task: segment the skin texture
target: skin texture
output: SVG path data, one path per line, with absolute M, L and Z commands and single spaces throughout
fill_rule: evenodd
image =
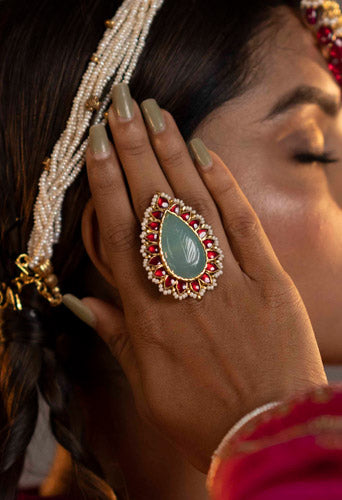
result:
M 335 117 L 328 116 L 315 104 L 303 104 L 272 120 L 261 122 L 280 98 L 298 85 L 313 85 L 329 93 L 339 103 L 340 92 L 310 34 L 288 9 L 278 9 L 283 20 L 282 27 L 264 45 L 265 56 L 262 77 L 251 90 L 212 113 L 194 133 L 194 137 L 201 137 L 210 150 L 215 151 L 230 170 L 255 210 L 282 266 L 293 280 L 301 294 L 310 317 L 325 362 L 342 360 L 342 353 L 338 336 L 341 324 L 339 276 L 342 272 L 342 260 L 339 256 L 342 236 L 342 182 L 341 161 L 329 165 L 297 163 L 292 156 L 299 152 L 322 152 L 327 149 L 336 157 L 341 157 L 341 112 Z M 174 432 L 161 434 L 159 429 L 136 411 L 133 394 L 125 377 L 116 369 L 109 351 L 104 349 L 98 353 L 99 363 L 107 377 L 93 392 L 85 394 L 83 402 L 87 411 L 91 445 L 104 466 L 109 480 L 114 484 L 112 463 L 119 460 L 130 488 L 130 495 L 133 500 L 207 498 L 205 490 L 205 477 L 188 463 L 166 437 L 174 437 Z M 89 279 L 94 281 L 94 296 L 111 299 L 112 287 L 99 278 L 99 270 L 112 285 L 116 285 L 103 243 L 98 238 L 98 227 L 90 203 L 86 208 L 83 223 L 83 235 L 86 248 L 98 270 L 89 270 Z M 217 424 L 216 418 L 222 410 L 208 402 L 211 412 L 207 416 L 210 428 Z M 252 372 L 253 376 L 265 351 L 261 346 L 261 353 L 256 358 Z M 219 417 L 220 425 L 228 430 L 230 423 L 226 417 Z M 243 360 L 236 364 L 238 372 L 242 374 Z M 310 347 L 305 344 L 307 337 L 303 332 L 302 347 Z M 283 360 L 284 365 L 290 358 L 291 349 Z M 262 344 L 262 336 L 260 342 L 254 346 L 256 353 Z M 267 392 L 265 383 L 260 390 L 263 395 Z M 96 310 L 95 301 L 87 303 Z M 288 380 L 292 367 L 287 374 L 281 373 Z M 286 324 L 287 313 L 280 320 Z M 123 328 L 117 315 L 117 326 Z M 308 379 L 302 366 L 303 379 Z M 268 371 L 268 379 L 276 380 Z M 291 388 L 284 386 L 284 395 Z M 102 337 L 109 333 L 103 328 Z M 272 339 L 280 332 L 274 330 Z M 252 407 L 258 401 L 249 401 Z M 226 408 L 222 416 L 229 412 Z M 219 287 L 212 294 L 218 293 Z
M 329 94 L 336 103 L 340 103 L 340 89 L 327 67 L 326 61 L 316 47 L 310 32 L 301 26 L 300 22 L 295 16 L 281 13 L 286 9 L 279 9 L 279 15 L 288 20 L 275 39 L 270 40 L 263 68 L 264 74 L 259 84 L 240 98 L 229 102 L 214 113 L 195 131 L 195 135 L 201 137 L 208 147 L 216 152 L 229 167 L 259 217 L 277 255 L 284 268 L 291 276 L 301 294 L 310 315 L 324 363 L 342 362 L 342 345 L 340 335 L 342 326 L 340 278 L 342 274 L 342 210 L 342 115 L 341 111 L 334 117 L 326 115 L 316 104 L 301 104 L 270 120 L 262 121 L 278 99 L 296 87 L 304 85 L 315 87 Z M 328 151 L 339 161 L 326 165 L 317 163 L 303 164 L 296 162 L 292 157 L 299 152 L 321 152 Z

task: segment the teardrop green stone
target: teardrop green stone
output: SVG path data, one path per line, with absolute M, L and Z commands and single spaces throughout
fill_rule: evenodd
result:
M 206 253 L 201 241 L 197 235 L 182 219 L 171 212 L 167 211 L 164 217 L 162 226 L 160 239 L 161 243 L 161 247 L 167 264 L 172 272 L 181 277 L 187 279 L 192 279 L 204 272 L 206 264 Z

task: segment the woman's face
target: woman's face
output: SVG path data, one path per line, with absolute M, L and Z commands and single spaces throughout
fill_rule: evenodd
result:
M 260 75 L 255 85 L 247 92 L 216 110 L 198 127 L 192 136 L 200 136 L 210 149 L 218 153 L 233 173 L 258 215 L 283 266 L 293 279 L 302 296 L 313 324 L 324 361 L 329 363 L 342 361 L 342 158 L 342 118 L 340 89 L 329 70 L 327 63 L 317 46 L 312 34 L 288 8 L 278 8 L 282 26 L 272 32 L 272 37 L 264 44 Z M 325 155 L 334 162 L 323 163 Z M 315 156 L 324 157 L 315 161 Z

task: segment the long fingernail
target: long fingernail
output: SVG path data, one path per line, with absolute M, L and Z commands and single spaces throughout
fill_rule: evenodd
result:
M 203 142 L 200 138 L 193 138 L 189 143 L 189 149 L 191 154 L 203 170 L 208 170 L 212 166 L 213 162 L 212 158 L 207 148 Z
M 163 115 L 159 106 L 156 100 L 152 98 L 145 100 L 141 103 L 141 107 L 144 117 L 149 128 L 153 133 L 159 133 L 165 129 L 165 123 Z
M 109 153 L 110 149 L 110 144 L 106 130 L 105 125 L 101 124 L 97 124 L 90 127 L 89 134 L 89 145 L 90 149 L 94 154 L 103 153 Z
M 113 106 L 116 113 L 119 119 L 126 121 L 131 120 L 133 116 L 134 111 L 133 102 L 128 84 L 124 82 L 113 85 L 112 96 Z
M 70 310 L 80 319 L 85 323 L 91 327 L 95 329 L 96 322 L 96 318 L 92 311 L 79 299 L 75 296 L 71 294 L 65 294 L 62 298 L 63 304 Z

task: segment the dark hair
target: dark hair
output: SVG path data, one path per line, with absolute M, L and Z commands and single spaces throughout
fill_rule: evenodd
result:
M 25 251 L 32 226 L 33 205 L 44 158 L 49 155 L 65 126 L 82 74 L 104 31 L 104 20 L 112 17 L 121 2 L 110 0 L 72 0 L 57 2 L 46 0 L 1 0 L 0 5 L 0 194 L 0 281 L 7 281 L 16 275 L 14 259 Z M 82 414 L 75 403 L 74 389 L 85 384 L 90 348 L 96 336 L 64 307 L 53 308 L 29 285 L 25 291 L 23 312 L 3 311 L 2 333 L 6 341 L 2 347 L 0 365 L 0 494 L 2 500 L 13 500 L 22 468 L 26 448 L 36 426 L 39 390 L 50 407 L 51 428 L 58 442 L 70 452 L 77 467 L 80 484 L 94 498 L 106 498 L 102 469 L 86 446 Z M 174 115 L 185 141 L 208 114 L 226 101 L 242 93 L 250 82 L 253 69 L 249 42 L 272 20 L 271 9 L 280 5 L 298 8 L 299 0 L 255 0 L 249 3 L 224 0 L 166 0 L 153 22 L 147 42 L 130 83 L 132 95 L 139 102 L 151 96 Z M 90 192 L 84 170 L 68 191 L 63 206 L 63 228 L 60 242 L 54 247 L 53 264 L 62 290 L 81 296 L 92 292 L 86 289 L 83 272 L 89 261 L 82 243 L 80 228 L 80 218 Z

